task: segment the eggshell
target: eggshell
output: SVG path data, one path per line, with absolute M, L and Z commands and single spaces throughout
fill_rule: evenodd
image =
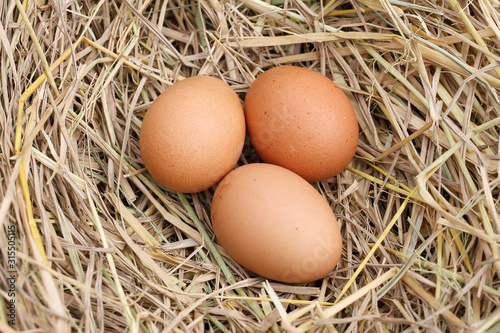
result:
M 213 186 L 225 176 L 237 163 L 243 147 L 245 136 L 245 122 L 243 109 L 239 98 L 229 85 L 217 78 L 206 76 L 196 76 L 179 81 L 168 88 L 153 102 L 145 116 L 141 127 L 140 138 L 140 148 L 142 159 L 148 171 L 159 183 L 172 190 L 180 192 L 197 192 L 205 190 Z
M 288 283 L 301 283 L 313 281 L 323 277 L 335 267 L 341 257 L 342 247 L 342 240 L 336 218 L 328 203 L 313 186 L 296 174 L 279 166 L 263 163 L 243 165 L 233 170 L 220 182 L 213 196 L 211 216 L 214 231 L 218 240 L 227 253 L 237 262 L 251 271 L 267 278 Z
M 245 101 L 245 114 L 248 132 L 252 143 L 260 157 L 266 162 L 279 165 L 291 170 L 311 182 L 327 179 L 341 172 L 352 160 L 358 144 L 358 127 L 355 112 L 349 100 L 343 91 L 331 80 L 319 73 L 305 68 L 293 66 L 281 66 L 270 69 L 258 76 L 249 89 Z

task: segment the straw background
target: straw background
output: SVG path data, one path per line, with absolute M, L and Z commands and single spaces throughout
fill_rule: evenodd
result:
M 500 3 L 496 0 L 278 0 L 202 1 L 174 0 L 1 0 L 0 9 L 0 332 L 359 332 L 500 332 L 500 219 L 499 215 L 500 45 Z M 347 94 L 355 108 L 360 126 L 360 139 L 356 156 L 348 168 L 335 178 L 313 184 L 330 204 L 338 219 L 344 241 L 342 257 L 336 269 L 323 279 L 306 285 L 286 285 L 255 276 L 231 260 L 217 244 L 210 225 L 210 206 L 213 189 L 197 194 L 176 194 L 161 187 L 144 170 L 138 146 L 141 122 L 151 102 L 174 81 L 205 73 L 226 80 L 243 100 L 250 83 L 263 71 L 281 63 L 309 67 L 333 79 Z M 248 140 L 239 164 L 259 161 Z M 15 297 L 9 295 L 11 263 L 14 259 Z M 9 303 L 15 301 L 16 327 L 9 325 Z M 15 238 L 15 259 L 9 251 L 9 240 Z

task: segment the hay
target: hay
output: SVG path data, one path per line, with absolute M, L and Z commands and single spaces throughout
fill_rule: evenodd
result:
M 18 331 L 53 332 L 266 332 L 350 332 L 365 331 L 388 332 L 455 331 L 496 332 L 500 330 L 500 235 L 499 201 L 500 57 L 500 3 L 495 0 L 436 0 L 226 1 L 153 1 L 149 0 L 73 1 L 0 1 L 0 129 L 0 214 L 1 292 L 0 331 L 11 332 L 12 303 Z M 250 83 L 261 71 L 281 63 L 310 67 L 333 79 L 344 89 L 355 107 L 361 131 L 358 151 L 350 166 L 337 177 L 315 184 L 337 215 L 345 242 L 339 267 L 322 280 L 305 285 L 289 285 L 267 281 L 241 268 L 218 246 L 209 222 L 212 189 L 192 196 L 173 193 L 161 187 L 144 171 L 137 144 L 141 121 L 151 102 L 171 83 L 197 74 L 210 74 L 226 80 L 242 98 Z M 248 143 L 239 163 L 257 162 L 258 158 Z

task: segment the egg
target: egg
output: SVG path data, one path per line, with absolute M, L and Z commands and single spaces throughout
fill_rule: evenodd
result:
M 210 76 L 195 76 L 176 82 L 159 95 L 147 111 L 142 123 L 140 133 L 140 150 L 142 159 L 147 170 L 153 178 L 170 190 L 181 192 L 197 192 L 205 190 L 215 185 L 235 166 L 241 154 L 246 134 L 243 108 L 240 99 L 228 84 L 221 80 Z
M 245 114 L 248 133 L 257 154 L 266 162 L 282 166 L 295 172 L 310 182 L 328 179 L 345 169 L 353 158 L 357 148 L 359 132 L 354 109 L 344 92 L 329 78 L 313 70 L 295 66 L 279 66 L 271 69 L 258 76 L 251 85 L 245 99 Z
M 223 178 L 213 195 L 211 215 L 213 229 L 217 239 L 223 248 L 235 261 L 249 270 L 266 278 L 287 283 L 302 283 L 309 282 L 322 278 L 334 269 L 340 259 L 342 250 L 342 239 L 336 218 L 328 203 L 310 183 L 291 171 L 280 166 L 264 163 L 253 163 L 236 168 Z

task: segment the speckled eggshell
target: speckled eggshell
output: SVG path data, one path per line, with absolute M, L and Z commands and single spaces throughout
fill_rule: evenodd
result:
M 271 69 L 258 76 L 249 89 L 245 101 L 245 114 L 248 132 L 252 143 L 260 157 L 266 162 L 282 166 L 293 171 L 309 181 L 325 180 L 341 172 L 352 160 L 358 144 L 358 126 L 355 112 L 347 96 L 332 80 L 313 70 L 294 66 L 279 66 Z
M 180 192 L 197 192 L 205 190 L 213 186 L 225 176 L 236 164 L 242 151 L 245 137 L 245 122 L 243 109 L 239 98 L 228 84 L 217 78 L 206 76 L 196 76 L 179 81 L 166 89 L 152 104 L 145 115 L 140 132 L 140 148 L 142 159 L 149 173 L 161 184 L 169 189 Z
M 217 239 L 228 254 L 237 262 L 251 271 L 269 279 L 290 283 L 304 283 L 320 279 L 332 271 L 340 259 L 342 250 L 342 239 L 335 215 L 327 202 L 314 187 L 301 177 L 289 170 L 279 166 L 263 163 L 243 165 L 233 170 L 220 182 L 213 196 L 211 216 L 213 228 Z

